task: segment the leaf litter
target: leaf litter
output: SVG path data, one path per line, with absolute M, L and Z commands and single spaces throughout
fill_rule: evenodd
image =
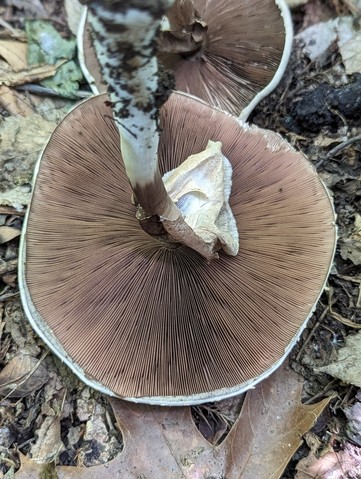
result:
M 144 477 L 151 479 L 206 478 L 206 477 L 234 479 L 279 478 L 291 457 L 302 441 L 301 436 L 312 427 L 323 410 L 329 402 L 328 398 L 316 404 L 306 406 L 301 404 L 302 381 L 295 373 L 284 368 L 280 368 L 269 378 L 247 393 L 239 416 L 225 440 L 218 446 L 211 445 L 200 433 L 194 424 L 189 407 L 177 408 L 136 405 L 120 400 L 111 400 L 117 423 L 123 434 L 124 449 L 116 458 L 106 464 L 87 468 L 57 466 L 55 470 L 59 479 L 83 478 L 92 479 L 100 478 L 105 479 L 125 476 L 130 479 Z M 14 476 L 18 479 L 38 477 L 43 467 L 34 468 L 34 464 L 25 459 L 20 469 Z
M 361 125 L 356 109 L 360 90 L 357 73 L 352 77 L 347 74 L 347 59 L 336 42 L 328 46 L 321 56 L 311 62 L 297 44 L 287 73 L 279 89 L 259 105 L 252 119 L 258 125 L 270 128 L 284 135 L 294 146 L 307 154 L 331 189 L 337 209 L 341 256 L 337 254 L 334 268 L 329 281 L 333 293 L 323 297 L 291 360 L 292 367 L 302 373 L 305 378 L 303 397 L 310 402 L 337 393 L 337 399 L 332 400 L 332 409 L 321 415 L 312 433 L 318 446 L 311 453 L 310 466 L 319 467 L 321 458 L 327 455 L 328 466 L 336 458 L 350 478 L 356 469 L 359 451 L 356 441 L 358 413 L 352 402 L 356 388 L 315 370 L 330 363 L 353 328 L 350 323 L 360 324 L 360 285 L 356 251 L 361 185 L 361 145 L 357 141 Z M 110 411 L 101 396 L 85 387 L 49 354 L 44 361 L 50 376 L 47 382 L 24 397 L 3 399 L 0 405 L 0 446 L 0 476 L 8 470 L 9 478 L 25 470 L 28 478 L 39 477 L 39 471 L 53 478 L 60 469 L 64 478 L 89 476 L 90 470 L 98 468 L 104 470 L 118 460 L 119 464 L 134 463 L 143 449 L 142 436 L 149 437 L 154 423 L 154 433 L 162 442 L 153 444 L 145 453 L 152 467 L 156 468 L 159 455 L 162 461 L 173 452 L 170 465 L 187 472 L 213 466 L 216 474 L 222 464 L 212 464 L 212 457 L 220 457 L 224 464 L 242 463 L 243 440 L 248 449 L 254 447 L 262 457 L 283 459 L 283 468 L 295 449 L 296 435 L 300 445 L 302 429 L 287 427 L 295 442 L 287 441 L 287 428 L 283 432 L 283 449 L 268 453 L 267 446 L 275 440 L 268 429 L 277 431 L 284 412 L 266 415 L 257 440 L 248 417 L 248 438 L 241 435 L 241 427 L 252 409 L 245 399 L 238 420 L 235 413 L 230 424 L 226 403 L 210 405 L 197 410 L 197 426 L 209 440 L 204 439 L 195 426 L 189 410 L 184 417 L 180 411 L 173 411 L 175 421 L 166 420 L 166 409 L 158 411 L 158 415 L 146 407 L 136 406 L 116 401 L 113 405 L 117 423 L 114 427 Z M 31 172 L 39 151 L 69 104 L 59 107 L 48 99 L 34 101 L 34 97 L 22 94 L 15 105 L 15 96 L 8 96 L 8 110 L 13 115 L 29 115 L 29 122 L 21 123 L 21 118 L 3 116 L 0 129 L 8 122 L 6 135 L 1 130 L 1 139 L 6 148 L 0 164 L 5 174 L 5 183 L 1 175 L 0 196 L 5 213 L 0 215 L 6 219 L 18 212 L 22 213 L 30 198 Z M 2 282 L 0 292 L 4 307 L 0 316 L 0 369 L 18 355 L 27 354 L 38 362 L 45 347 L 35 336 L 25 320 L 19 304 L 17 287 L 6 283 L 6 275 L 16 271 L 17 253 L 17 237 L 0 244 L 0 275 Z M 343 13 L 357 15 L 358 0 L 334 0 L 327 5 L 317 0 L 310 0 L 293 10 L 296 32 L 302 27 Z M 314 94 L 303 104 L 306 117 L 312 117 L 308 108 L 315 98 L 323 99 L 321 113 L 326 112 L 331 122 L 307 122 L 307 129 L 298 126 L 302 112 L 293 108 L 296 102 L 306 98 L 309 93 Z M 175 422 L 183 421 L 185 429 L 197 446 L 205 447 L 204 452 L 196 454 L 182 444 L 179 451 L 170 449 L 165 431 L 176 439 L 178 426 Z M 35 18 L 41 11 L 25 0 L 14 0 L 17 6 L 12 12 L 14 25 L 23 27 L 24 11 Z M 282 479 L 295 478 L 297 461 L 308 454 L 308 447 L 303 444 L 291 462 Z M 45 18 L 57 8 L 54 0 L 37 0 Z M 16 151 L 18 140 L 29 131 L 28 147 Z M 274 477 L 270 473 L 253 469 L 253 479 Z M 142 469 L 145 477 L 149 472 L 144 461 L 134 465 Z M 352 411 L 348 417 L 339 421 L 340 411 Z M 120 452 L 122 445 L 119 428 L 124 432 L 124 451 Z M 18 472 L 18 450 L 25 454 L 20 456 L 22 467 Z M 28 108 L 20 109 L 24 98 L 29 99 Z M 80 476 L 67 476 L 69 469 L 79 472 Z M 31 130 L 32 120 L 36 121 L 41 118 L 36 129 Z M 352 109 L 342 102 L 348 95 Z M 15 70 L 4 58 L 10 73 Z M 37 457 L 41 465 L 25 455 Z M 351 35 L 357 34 L 357 29 L 351 26 Z M 347 460 L 351 465 L 351 473 L 346 469 Z M 344 145 L 343 150 L 333 151 L 339 145 Z M 335 474 L 341 473 L 334 462 Z M 23 39 L 21 33 L 12 38 Z M 55 457 L 57 462 L 45 463 Z M 264 390 L 264 400 L 269 398 Z

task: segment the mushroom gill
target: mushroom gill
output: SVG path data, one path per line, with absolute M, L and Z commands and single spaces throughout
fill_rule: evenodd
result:
M 243 126 L 233 117 L 185 94 L 174 93 L 161 110 L 160 169 L 165 173 L 175 168 L 189 156 L 204 150 L 209 140 L 221 141 L 222 151 L 233 165 L 233 182 L 230 203 L 240 235 L 240 248 L 237 257 L 224 254 L 210 264 L 194 251 L 182 245 L 169 244 L 149 235 L 139 226 L 131 199 L 131 189 L 119 154 L 119 138 L 106 95 L 91 98 L 75 107 L 55 130 L 42 156 L 27 221 L 26 235 L 23 239 L 20 276 L 23 304 L 33 326 L 56 353 L 86 382 L 106 392 L 136 401 L 165 404 L 185 404 L 217 399 L 238 393 L 267 376 L 284 358 L 296 341 L 324 286 L 333 256 L 335 244 L 335 232 L 333 208 L 325 188 L 307 159 L 295 151 L 276 134 L 253 127 Z
M 187 92 L 202 99 L 212 105 L 236 115 L 241 114 L 242 119 L 246 120 L 250 112 L 260 100 L 276 87 L 286 67 L 290 53 L 293 33 L 292 24 L 287 6 L 282 0 L 177 0 L 167 14 L 169 21 L 169 30 L 162 32 L 159 43 L 160 59 L 165 66 L 174 71 L 177 90 Z M 189 52 L 185 51 L 178 52 L 180 40 L 179 36 L 195 28 L 193 35 L 199 41 L 197 49 L 192 45 Z M 186 15 L 186 6 L 192 4 L 196 13 Z M 172 48 L 171 35 L 173 35 L 174 53 L 170 52 Z

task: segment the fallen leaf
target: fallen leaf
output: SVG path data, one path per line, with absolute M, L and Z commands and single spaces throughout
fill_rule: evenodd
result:
M 39 464 L 49 463 L 55 460 L 65 449 L 64 444 L 61 439 L 61 433 L 60 418 L 59 414 L 54 416 L 47 416 L 42 423 L 39 429 L 36 433 L 36 440 L 31 449 L 32 459 Z
M 361 391 L 360 389 L 356 397 L 357 400 L 354 405 L 350 407 L 345 409 L 344 412 L 348 420 L 346 431 L 348 437 L 356 444 L 361 447 Z
M 359 31 L 360 26 L 356 20 L 351 16 L 345 16 L 332 19 L 326 22 L 322 22 L 312 25 L 301 32 L 295 37 L 296 42 L 300 42 L 303 46 L 302 51 L 311 61 L 321 61 L 333 44 L 337 43 L 339 48 L 346 72 L 349 74 L 361 72 L 361 52 L 359 47 L 361 39 Z
M 361 331 L 354 335 L 349 335 L 346 339 L 346 345 L 338 350 L 336 361 L 326 366 L 324 366 L 314 369 L 318 372 L 323 372 L 340 379 L 346 383 L 361 387 Z
M 340 51 L 343 63 L 345 67 L 346 73 L 350 75 L 354 73 L 358 73 L 361 72 L 361 51 L 360 47 L 361 41 L 361 33 L 357 31 L 350 40 L 340 45 Z
M 343 0 L 353 14 L 357 15 L 361 15 L 361 0 Z
M 55 128 L 56 123 L 44 120 L 40 115 L 34 114 L 26 117 L 7 117 L 0 124 L 1 151 L 0 164 L 1 175 L 0 178 L 0 205 L 6 205 L 13 206 L 18 209 L 29 202 L 31 194 L 31 185 L 34 165 L 47 140 Z
M 25 397 L 40 388 L 49 378 L 47 370 L 42 364 L 42 359 L 39 360 L 27 353 L 21 353 L 16 356 L 4 367 L 0 373 L 0 395 L 10 397 L 14 397 L 18 398 Z
M 33 110 L 28 99 L 27 100 L 26 96 L 15 90 L 4 85 L 0 85 L 0 102 L 3 107 L 12 115 L 19 116 L 27 116 L 32 114 Z
M 40 65 L 30 66 L 22 70 L 16 72 L 12 71 L 5 72 L 1 72 L 0 81 L 0 85 L 4 85 L 9 87 L 12 86 L 12 87 L 25 84 L 26 83 L 35 83 L 47 78 L 52 77 L 56 74 L 58 68 L 62 66 L 66 61 L 61 61 L 54 65 Z
M 318 459 L 314 454 L 310 453 L 310 455 L 299 462 L 296 467 L 297 473 L 294 479 L 360 479 L 361 475 L 361 449 L 355 446 L 346 443 L 345 449 L 338 452 L 333 451 L 327 453 Z
M 27 59 L 27 44 L 19 41 L 13 40 L 0 40 L 0 57 L 4 58 L 11 67 L 13 71 L 19 71 L 27 68 L 28 64 Z
M 17 285 L 17 274 L 11 273 L 10 274 L 6 274 L 2 276 L 2 280 L 5 284 L 15 288 Z
M 0 244 L 2 244 L 12 240 L 13 239 L 17 237 L 21 234 L 21 231 L 16 228 L 9 226 L 0 226 Z
M 26 0 L 8 0 L 7 4 L 15 6 L 18 9 L 22 10 L 25 17 L 41 16 L 42 17 L 47 18 L 48 16 L 47 10 L 45 9 L 42 0 L 34 0 L 30 1 Z
M 290 458 L 302 442 L 301 436 L 313 426 L 329 399 L 324 400 L 317 404 L 305 406 L 301 404 L 302 380 L 293 372 L 281 368 L 247 394 L 240 415 L 224 442 L 218 446 L 212 446 L 197 430 L 192 419 L 190 408 L 183 407 L 160 407 L 139 405 L 113 399 L 111 401 L 118 424 L 123 433 L 124 449 L 115 459 L 104 465 L 87 468 L 61 466 L 56 468 L 59 479 L 112 479 L 116 477 L 158 479 L 199 479 L 215 477 L 225 477 L 229 479 L 276 479 L 280 477 Z M 33 475 L 34 463 L 26 460 L 15 475 L 16 479 L 32 479 L 38 477 Z
M 340 253 L 342 258 L 351 260 L 355 265 L 361 265 L 361 215 L 357 213 L 355 215 L 354 224 L 351 229 L 350 234 L 348 238 L 342 238 L 340 241 Z
M 45 476 L 42 476 L 43 468 L 44 465 L 40 465 L 31 459 L 19 452 L 19 457 L 21 464 L 19 471 L 15 473 L 13 477 L 20 479 L 39 479 Z
M 17 270 L 18 261 L 17 259 L 6 261 L 0 258 L 0 275 L 3 275 Z

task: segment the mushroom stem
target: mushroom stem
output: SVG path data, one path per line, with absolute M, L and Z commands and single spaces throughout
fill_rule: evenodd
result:
M 173 239 L 192 248 L 204 256 L 209 261 L 217 256 L 205 242 L 185 222 L 179 209 L 170 198 L 164 186 L 158 165 L 157 153 L 159 140 L 158 119 L 159 107 L 167 100 L 168 92 L 163 90 L 159 80 L 155 38 L 163 16 L 168 8 L 172 5 L 173 0 L 109 0 L 105 2 L 101 0 L 83 0 L 89 7 L 90 13 L 89 18 L 94 34 L 94 44 L 105 80 L 108 84 L 114 119 L 120 133 L 121 143 L 121 151 L 127 175 L 137 200 L 148 216 L 158 215 L 165 229 Z

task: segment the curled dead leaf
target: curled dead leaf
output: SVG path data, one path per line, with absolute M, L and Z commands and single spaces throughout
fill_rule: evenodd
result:
M 7 397 L 14 397 L 18 398 L 25 397 L 41 387 L 49 378 L 46 367 L 42 363 L 42 359 L 39 360 L 27 353 L 21 353 L 16 356 L 4 367 L 0 373 L 0 395 Z
M 31 83 L 38 82 L 46 78 L 54 76 L 57 70 L 60 66 L 66 62 L 66 60 L 62 60 L 55 65 L 38 65 L 27 68 L 17 72 L 7 72 L 5 77 L 4 74 L 0 80 L 0 85 L 8 86 L 8 87 L 12 86 L 22 85 L 26 83 Z
M 8 63 L 15 72 L 27 68 L 28 64 L 27 59 L 27 44 L 20 41 L 4 39 L 0 41 L 0 57 L 4 58 L 7 63 Z
M 338 452 L 332 451 L 318 458 L 312 453 L 307 457 L 301 460 L 296 467 L 297 473 L 294 479 L 359 479 L 361 476 L 361 449 L 346 443 L 345 449 Z
M 346 344 L 344 347 L 340 348 L 337 354 L 337 360 L 328 365 L 317 368 L 316 371 L 327 373 L 342 380 L 343 382 L 355 385 L 361 388 L 361 331 L 354 335 L 349 335 L 346 339 Z
M 8 242 L 17 237 L 21 234 L 21 231 L 13 227 L 9 226 L 0 226 L 0 244 L 2 244 Z
M 27 116 L 32 114 L 33 110 L 28 99 L 22 94 L 14 89 L 8 87 L 0 84 L 0 103 L 11 115 L 20 116 Z
M 39 464 L 49 463 L 55 460 L 65 449 L 64 444 L 61 439 L 61 435 L 60 418 L 58 414 L 54 416 L 47 416 L 44 420 L 36 434 L 37 438 L 36 441 L 31 448 L 32 459 Z

